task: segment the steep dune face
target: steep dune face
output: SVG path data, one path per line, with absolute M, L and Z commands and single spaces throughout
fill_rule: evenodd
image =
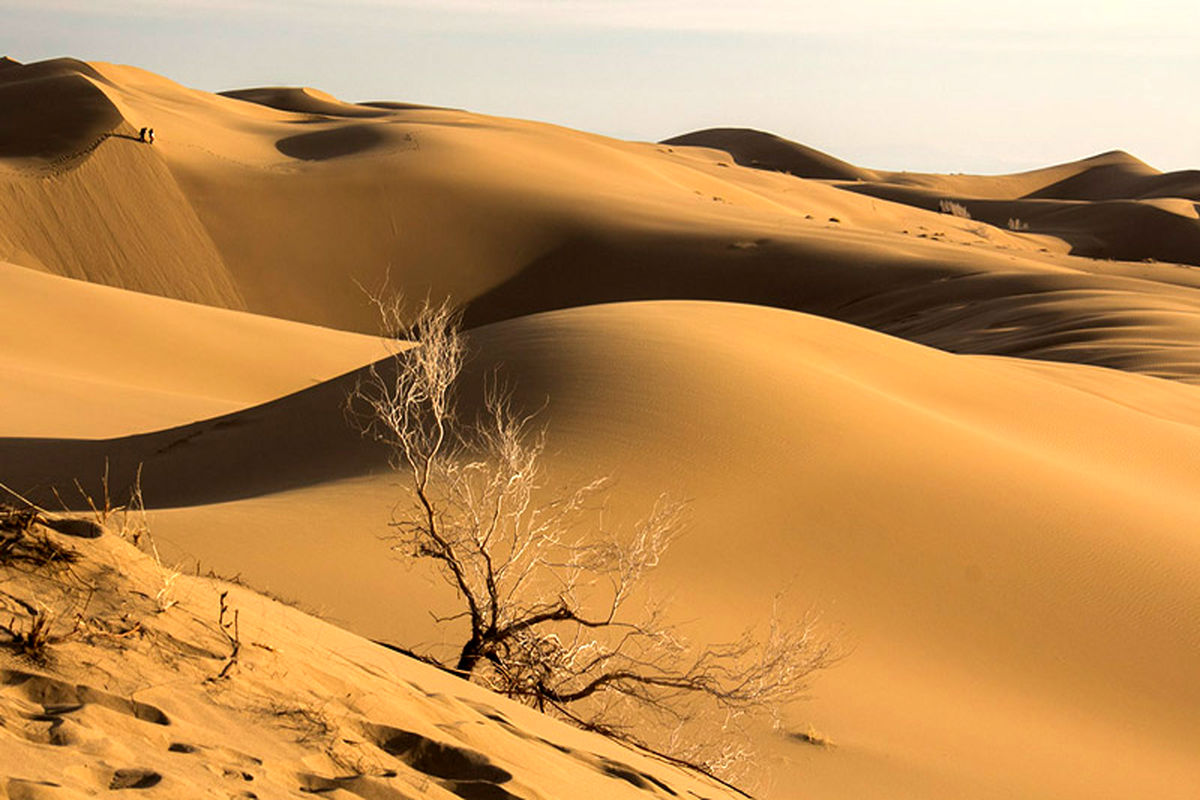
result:
M 1200 443 L 1200 397 L 1192 386 L 1084 367 L 949 355 L 850 326 L 784 311 L 723 304 L 647 303 L 573 309 L 477 330 L 469 386 L 493 364 L 503 363 L 529 406 L 547 398 L 555 476 L 611 472 L 620 480 L 611 523 L 633 516 L 663 488 L 694 496 L 695 524 L 656 579 L 703 639 L 727 636 L 766 606 L 774 589 L 791 584 L 790 603 L 819 605 L 854 644 L 854 656 L 817 682 L 818 702 L 795 709 L 787 731 L 813 725 L 840 745 L 821 753 L 764 731 L 761 743 L 785 766 L 777 796 L 853 797 L 900 774 L 909 786 L 890 797 L 1014 796 L 1121 797 L 1151 787 L 1155 797 L 1188 798 L 1197 742 L 1195 669 L 1200 665 L 1200 622 L 1188 610 L 1200 604 L 1200 543 L 1195 540 Z M 348 383 L 330 383 L 237 415 L 173 431 L 101 443 L 5 440 L 0 450 L 26 489 L 108 461 L 118 479 L 143 462 L 146 496 L 153 504 L 206 503 L 154 515 L 159 545 L 322 608 L 368 635 L 405 642 L 439 640 L 417 595 L 443 613 L 452 599 L 385 557 L 380 535 L 397 496 L 381 452 L 348 430 L 338 408 Z
M 0 165 L 0 202 L 16 211 L 0 232 L 0 259 L 68 277 L 227 308 L 245 308 L 242 294 L 200 219 L 169 171 L 148 146 L 125 138 L 108 138 L 79 165 L 65 172 L 26 174 L 7 172 Z
M 91 66 L 68 58 L 6 69 L 0 75 L 0 200 L 8 213 L 0 229 L 0 259 L 65 276 L 230 308 L 240 308 L 245 305 L 210 237 L 166 165 L 151 147 L 137 140 L 138 119 L 127 117 L 112 82 Z
M 120 113 L 97 83 L 103 79 L 88 64 L 72 59 L 57 59 L 26 66 L 10 60 L 0 72 L 0 106 L 5 112 L 0 118 L 0 159 L 34 160 L 41 163 L 65 160 L 93 145 L 98 138 L 116 130 L 122 121 Z

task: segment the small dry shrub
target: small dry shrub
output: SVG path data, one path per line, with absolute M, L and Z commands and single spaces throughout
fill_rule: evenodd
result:
M 50 646 L 56 639 L 52 633 L 56 617 L 46 609 L 34 609 L 29 617 L 27 622 L 23 623 L 14 617 L 7 625 L 0 623 L 0 632 L 9 635 L 8 647 L 17 653 L 37 663 L 42 663 L 47 660 Z
M 971 215 L 964 205 L 947 199 L 943 199 L 939 201 L 939 208 L 940 212 L 946 214 L 965 219 L 971 219 Z

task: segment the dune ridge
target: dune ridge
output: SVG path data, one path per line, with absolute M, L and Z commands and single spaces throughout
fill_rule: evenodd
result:
M 1072 162 L 1010 175 L 942 175 L 862 169 L 778 136 L 745 129 L 708 129 L 664 141 L 729 151 L 740 163 L 753 168 L 791 172 L 799 176 L 834 181 L 842 189 L 938 212 L 943 202 L 953 202 L 965 208 L 973 218 L 1000 229 L 1015 221 L 1024 230 L 1059 238 L 1071 244 L 1071 252 L 1086 257 L 1125 260 L 1153 260 L 1200 265 L 1200 221 L 1195 210 L 1200 197 L 1200 173 L 1193 169 L 1164 174 L 1124 151 L 1115 150 Z
M 127 434 L 208 418 L 256 404 L 352 370 L 388 352 L 379 339 L 167 299 L 63 278 L 0 262 L 0 293 L 4 298 L 4 313 L 0 317 L 0 364 L 7 379 L 0 388 L 0 403 L 5 409 L 4 427 L 7 434 L 74 436 L 96 438 Z
M 160 139 L 151 149 L 124 140 L 106 144 L 78 168 L 51 182 L 11 178 L 4 186 L 22 213 L 0 227 L 0 255 L 10 262 L 153 293 L 361 332 L 373 332 L 375 321 L 358 285 L 378 287 L 387 273 L 417 296 L 428 291 L 463 302 L 473 325 L 584 303 L 655 299 L 736 300 L 817 313 L 944 347 L 944 339 L 917 326 L 880 323 L 907 315 L 943 316 L 942 300 L 920 308 L 928 285 L 957 276 L 1013 271 L 1031 276 L 1018 293 L 987 298 L 1013 310 L 1007 323 L 1028 326 L 1029 355 L 1127 368 L 1143 362 L 1151 375 L 1189 377 L 1179 346 L 1153 356 L 1158 337 L 1134 337 L 1145 356 L 1132 360 L 1125 352 L 1130 326 L 1115 315 L 1095 314 L 1085 324 L 1043 297 L 1038 287 L 1072 271 L 1075 291 L 1093 293 L 1099 302 L 1132 286 L 1112 275 L 1146 278 L 1134 303 L 1177 305 L 1175 286 L 1193 286 L 1197 277 L 1176 267 L 1062 258 L 1068 237 L 1079 251 L 1097 255 L 1118 247 L 1139 256 L 1147 239 L 1179 261 L 1189 259 L 1199 222 L 1158 206 L 1045 206 L 1039 213 L 1059 234 L 1043 235 L 930 212 L 951 184 L 926 187 L 925 210 L 842 191 L 876 184 L 812 180 L 737 166 L 712 149 L 621 142 L 544 125 L 429 108 L 374 108 L 366 118 L 340 100 L 321 115 L 197 92 L 132 68 L 100 64 L 78 73 L 96 84 L 129 121 L 153 121 Z M 1137 165 L 1119 154 L 1005 179 L 1027 194 L 1093 168 Z M 1009 336 L 1000 351 L 991 332 L 960 318 L 954 351 L 1021 355 L 1020 335 Z M 1189 342 L 1198 334 L 1191 314 L 1156 315 L 1165 342 Z M 298 107 L 330 98 L 306 90 L 279 88 L 248 95 Z M 58 213 L 59 207 L 101 218 L 111 234 L 93 236 Z M 854 311 L 870 296 L 896 299 L 895 313 L 863 315 Z M 1046 331 L 1074 340 L 1071 346 L 1045 347 Z M 996 223 L 1015 209 L 997 206 L 985 214 Z M 967 186 L 970 177 L 930 176 Z M 1000 282 L 996 291 L 1012 292 L 1016 282 Z
M 681 135 L 663 140 L 663 144 L 705 147 L 727 152 L 741 165 L 789 173 L 797 177 L 836 180 L 858 180 L 879 179 L 874 171 L 860 168 L 825 153 L 767 132 L 735 128 L 712 128 Z
M 259 104 L 283 111 L 339 117 L 377 117 L 386 116 L 386 110 L 379 110 L 343 102 L 332 96 L 319 90 L 307 87 L 257 87 L 245 89 L 222 91 L 220 95 Z

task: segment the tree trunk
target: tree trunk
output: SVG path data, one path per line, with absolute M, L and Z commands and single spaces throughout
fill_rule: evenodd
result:
M 455 671 L 468 678 L 472 675 L 482 655 L 482 642 L 479 637 L 473 636 L 464 646 L 461 652 L 457 663 L 455 667 Z

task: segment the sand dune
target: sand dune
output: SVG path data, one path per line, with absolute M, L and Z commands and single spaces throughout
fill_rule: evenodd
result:
M 307 87 L 261 87 L 238 90 L 230 90 L 219 93 L 224 96 L 255 103 L 279 110 L 318 115 L 341 117 L 375 117 L 386 116 L 386 111 L 373 109 L 343 102 L 325 92 Z
M 741 165 L 784 172 L 803 178 L 839 180 L 878 180 L 878 173 L 857 167 L 827 154 L 766 132 L 734 128 L 718 128 L 703 130 L 666 139 L 662 143 L 672 145 L 691 145 L 726 151 Z
M 98 64 L 93 81 L 133 125 L 150 120 L 160 135 L 153 148 L 122 141 L 104 143 L 80 166 L 50 180 L 12 174 L 0 186 L 23 211 L 0 230 L 1 254 L 12 262 L 142 291 L 359 331 L 372 331 L 375 321 L 356 283 L 378 287 L 387 272 L 415 294 L 448 294 L 468 304 L 472 325 L 588 302 L 651 299 L 735 300 L 790 308 L 875 326 L 880 316 L 855 316 L 853 305 L 873 296 L 896 297 L 905 314 L 941 314 L 940 307 L 917 308 L 930 282 L 965 274 L 1025 273 L 1024 299 L 1036 299 L 1038 283 L 1074 271 L 1073 289 L 1105 297 L 1115 290 L 1111 273 L 1153 278 L 1139 289 L 1156 305 L 1161 283 L 1193 285 L 1197 278 L 1171 266 L 1150 270 L 1058 256 L 1068 246 L 1056 237 L 1023 233 L 844 192 L 827 183 L 739 167 L 714 150 L 621 142 L 549 126 L 438 109 L 389 109 L 379 118 L 337 116 L 338 103 L 327 115 L 289 111 L 197 92 L 132 68 Z M 1115 366 L 1128 360 L 1095 347 L 1096 327 L 1091 322 L 1074 337 L 1089 345 L 1035 353 Z M 1031 328 L 1030 338 L 1071 325 L 1072 315 L 1045 315 L 1046 302 L 1014 315 Z M 1159 318 L 1168 340 L 1192 341 L 1197 331 L 1189 315 Z M 961 329 L 954 350 L 989 353 L 990 332 Z M 1064 166 L 1021 179 L 1027 192 L 1077 174 Z M 1141 236 L 1126 224 L 1124 236 L 1188 251 L 1190 239 Z M 304 90 L 273 89 L 255 97 L 304 99 L 331 102 Z M 1142 216 L 1195 227 L 1196 221 L 1148 206 Z M 910 325 L 879 328 L 940 345 Z M 1181 375 L 1174 354 L 1158 358 L 1173 365 L 1152 374 Z M 1126 336 L 1122 325 L 1099 338 Z M 65 222 L 85 217 L 95 222 L 86 227 Z M 1060 223 L 1063 235 L 1081 222 Z
M 0 480 L 39 502 L 81 504 L 74 480 L 96 495 L 105 469 L 118 496 L 141 466 L 156 544 L 167 562 L 230 575 L 317 609 L 344 632 L 234 588 L 252 646 L 232 694 L 214 696 L 200 674 L 220 658 L 191 652 L 178 688 L 141 638 L 112 663 L 73 642 L 59 674 L 36 680 L 88 700 L 73 711 L 47 709 L 0 651 L 0 767 L 10 779 L 56 780 L 83 794 L 153 771 L 156 791 L 180 797 L 238 761 L 264 791 L 435 797 L 721 795 L 366 643 L 355 635 L 436 649 L 455 641 L 428 616 L 454 607 L 440 583 L 395 561 L 383 538 L 398 492 L 384 452 L 348 427 L 341 406 L 358 369 L 381 353 L 361 283 L 463 302 L 474 352 L 462 388 L 468 398 L 491 367 L 503 364 L 527 407 L 546 406 L 551 474 L 564 481 L 601 472 L 616 476 L 607 523 L 633 519 L 664 488 L 693 498 L 694 524 L 653 579 L 697 639 L 727 638 L 761 613 L 781 586 L 798 609 L 815 604 L 853 653 L 814 684 L 814 698 L 787 710 L 782 729 L 758 731 L 761 765 L 775 767 L 769 798 L 1195 798 L 1200 791 L 1200 616 L 1200 282 L 1194 173 L 1161 174 L 1121 151 L 1008 177 L 868 171 L 761 132 L 717 128 L 660 144 L 624 142 L 548 125 L 399 103 L 350 104 L 315 90 L 278 87 L 209 95 L 131 67 L 60 60 L 30 65 L 0 62 L 0 146 L 0 399 Z M 283 689 L 290 704 L 331 698 L 332 736 L 379 763 L 349 771 L 251 713 Z M 499 766 L 509 780 L 436 776 L 381 746 L 390 725 Z M 142 614 L 150 635 L 210 648 L 222 642 L 211 621 L 217 584 L 183 579 L 181 616 Z M 148 602 L 163 574 L 108 536 L 90 554 L 131 579 L 100 598 Z M 136 695 L 178 722 L 170 738 L 112 712 Z M 55 711 L 70 750 L 28 739 L 32 716 Z M 168 738 L 201 748 L 195 764 L 167 748 Z M 974 220 L 937 212 L 943 198 L 964 204 Z M 147 124 L 159 133 L 153 147 L 125 137 Z M 798 735 L 812 728 L 837 746 L 816 748 Z M 43 791 L 11 780 L 0 793 Z
M 997 199 L 1013 199 L 1039 196 L 1058 199 L 1136 199 L 1138 195 L 1128 190 L 1130 186 L 1159 175 L 1159 171 L 1126 152 L 1115 150 L 1074 161 L 1009 175 L 972 175 L 964 174 L 942 175 L 904 172 L 880 172 L 880 178 L 885 181 L 948 192 L 952 194 Z M 1055 187 L 1069 186 L 1073 183 L 1085 184 L 1100 195 L 1091 197 L 1071 197 L 1058 191 Z
M 937 175 L 860 169 L 828 155 L 769 134 L 741 129 L 713 129 L 686 134 L 666 141 L 729 151 L 742 165 L 835 181 L 846 190 L 934 211 L 946 200 L 962 205 L 974 219 L 1004 229 L 1013 219 L 1021 224 L 1021 230 L 1052 236 L 1070 243 L 1072 253 L 1093 258 L 1136 260 L 1146 259 L 1200 265 L 1200 220 L 1197 215 L 1197 202 L 1200 198 L 1200 174 L 1193 170 L 1164 174 L 1123 151 L 1113 151 L 1074 162 L 1012 175 Z
M 1160 197 L 1177 197 L 1200 201 L 1200 172 L 1193 170 L 1162 173 L 1121 151 L 1090 159 L 1087 169 L 1030 193 L 1029 198 L 1044 198 L 1078 200 L 1141 199 Z
M 341 332 L 160 298 L 62 278 L 0 263 L 0 289 L 4 310 L 0 317 L 0 364 L 5 376 L 0 392 L 6 435 L 48 435 L 96 438 L 133 433 L 202 419 L 254 405 L 357 368 L 387 353 L 377 338 Z
M 797 796 L 859 796 L 848 773 L 890 774 L 897 758 L 920 790 L 896 796 L 959 797 L 986 775 L 998 798 L 1052 787 L 1056 796 L 1121 797 L 1154 778 L 1155 797 L 1184 797 L 1199 731 L 1193 718 L 1200 631 L 1184 610 L 1196 607 L 1200 544 L 1195 540 L 1200 398 L 1191 386 L 1090 368 L 949 355 L 842 324 L 782 311 L 720 304 L 631 304 L 571 310 L 499 324 L 476 332 L 478 370 L 504 362 L 529 403 L 548 395 L 556 464 L 562 475 L 609 469 L 620 477 L 619 508 L 634 508 L 663 486 L 696 497 L 696 529 L 678 548 L 662 579 L 708 636 L 724 634 L 789 581 L 802 602 L 818 602 L 854 635 L 855 657 L 818 683 L 819 703 L 796 711 L 794 730 L 811 723 L 841 745 L 825 755 L 769 737 L 775 757 L 795 761 Z M 4 459 L 41 473 L 19 476 L 23 488 L 110 459 L 116 475 L 143 461 L 147 497 L 153 504 L 218 503 L 158 513 L 154 521 L 161 546 L 293 596 L 372 636 L 400 641 L 437 640 L 421 608 L 397 615 L 401 599 L 432 588 L 386 559 L 378 537 L 395 496 L 380 453 L 348 431 L 338 410 L 346 382 L 327 384 L 240 414 L 182 429 L 108 443 L 3 441 Z M 1053 747 L 1042 750 L 1021 733 L 1052 730 Z M 352 575 L 358 591 L 348 595 L 342 582 Z M 339 569 L 329 572 L 330 552 L 339 552 Z M 953 770 L 939 754 L 955 751 Z M 997 707 L 995 696 L 1021 700 Z
M 945 201 L 957 203 L 975 220 L 1000 228 L 1014 226 L 1019 230 L 1054 236 L 1070 243 L 1072 253 L 1093 258 L 1158 261 L 1195 265 L 1200 261 L 1200 221 L 1193 200 L 1178 197 L 1143 199 L 1109 199 L 1092 202 L 1046 199 L 983 199 L 904 185 L 864 183 L 844 186 L 848 190 L 935 211 Z
M 24 66 L 10 60 L 0 72 L 0 106 L 6 110 L 0 122 L 0 159 L 36 159 L 52 161 L 64 159 L 90 146 L 100 137 L 114 132 L 137 133 L 121 129 L 121 114 L 95 82 L 103 78 L 89 65 L 73 59 L 58 59 Z
M 53 645 L 49 664 L 7 658 L 0 667 L 0 788 L 3 798 L 83 798 L 114 791 L 150 798 L 191 797 L 277 798 L 321 795 L 399 800 L 403 798 L 642 797 L 651 796 L 738 797 L 721 785 L 595 735 L 577 730 L 240 587 L 219 581 L 171 574 L 114 532 L 87 541 L 33 530 L 75 555 L 74 576 L 101 587 L 88 598 L 90 631 Z M 64 583 L 42 565 L 5 581 L 6 599 L 79 601 L 78 588 Z M 236 612 L 236 634 L 218 627 Z

